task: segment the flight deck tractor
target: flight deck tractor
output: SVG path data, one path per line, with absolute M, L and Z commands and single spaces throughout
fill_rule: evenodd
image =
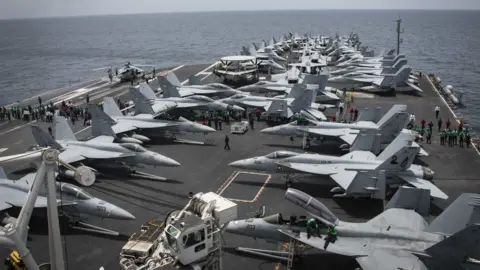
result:
M 163 221 L 153 220 L 143 225 L 140 232 L 132 235 L 120 253 L 120 265 L 123 270 L 191 269 L 200 270 L 222 270 L 223 240 L 222 234 L 228 223 L 237 218 L 237 204 L 212 192 L 200 193 L 193 196 L 184 209 L 170 212 Z

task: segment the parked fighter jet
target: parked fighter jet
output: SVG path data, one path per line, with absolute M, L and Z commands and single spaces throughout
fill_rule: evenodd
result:
M 121 220 L 132 220 L 136 218 L 133 215 L 119 207 L 102 200 L 93 196 L 77 186 L 71 184 L 56 182 L 58 202 L 66 216 L 76 225 L 86 225 L 79 220 L 82 216 L 93 216 L 102 218 Z M 32 187 L 36 173 L 31 173 L 17 180 L 10 180 L 0 166 L 0 211 L 4 212 L 12 207 L 17 207 L 21 208 L 26 202 L 28 193 Z M 47 201 L 46 197 L 39 196 L 36 201 L 35 208 L 47 208 Z M 15 218 L 11 217 L 4 213 L 0 219 L 0 225 L 5 225 L 15 220 Z M 95 231 L 101 233 L 108 230 L 97 228 Z
M 316 122 L 315 126 L 301 126 L 289 124 L 268 128 L 261 130 L 262 133 L 285 136 L 297 136 L 302 137 L 306 134 L 311 137 L 337 137 L 351 145 L 355 139 L 360 130 L 368 130 L 377 132 L 382 134 L 381 144 L 390 143 L 403 128 L 405 125 L 409 115 L 406 111 L 407 105 L 395 104 L 376 124 L 373 120 L 377 120 L 380 112 L 379 108 L 364 110 L 360 115 L 357 122 L 351 123 L 323 122 Z
M 287 186 L 291 186 L 290 174 L 295 173 L 330 176 L 339 186 L 332 189 L 331 192 L 345 192 L 340 197 L 369 197 L 383 200 L 387 194 L 387 187 L 407 183 L 414 186 L 429 189 L 433 197 L 448 199 L 447 195 L 430 182 L 433 178 L 434 174 L 432 170 L 426 167 L 411 164 L 419 151 L 419 147 L 412 147 L 413 135 L 405 133 L 401 133 L 378 157 L 369 151 L 361 150 L 355 150 L 340 157 L 314 154 L 304 154 L 286 151 L 277 151 L 264 156 L 255 157 L 237 161 L 230 163 L 229 166 L 248 170 L 273 172 L 287 174 Z
M 138 103 L 139 100 L 144 99 L 148 100 L 151 104 L 156 116 L 165 108 L 166 104 L 176 104 L 175 109 L 190 109 L 223 110 L 232 109 L 238 111 L 244 111 L 244 109 L 238 106 L 229 106 L 223 102 L 217 101 L 205 96 L 197 95 L 190 96 L 183 98 L 179 94 L 177 89 L 170 84 L 161 85 L 164 93 L 168 93 L 169 98 L 157 98 L 148 84 L 140 82 L 138 90 L 134 88 L 130 89 L 134 102 Z
M 306 85 L 302 84 L 296 84 L 291 90 L 287 97 L 281 98 L 273 98 L 258 96 L 237 95 L 221 100 L 223 102 L 230 104 L 239 104 L 245 106 L 260 108 L 263 107 L 268 115 L 290 118 L 297 112 L 311 119 L 317 119 L 326 120 L 325 115 L 318 110 L 325 110 L 329 105 L 318 104 L 314 102 L 316 94 L 316 91 L 307 89 Z
M 239 91 L 228 86 L 224 84 L 218 83 L 211 83 L 204 85 L 202 85 L 200 80 L 194 75 L 189 77 L 189 85 L 182 85 L 177 77 L 174 72 L 169 72 L 165 76 L 161 76 L 157 77 L 157 82 L 160 89 L 158 89 L 162 91 L 164 90 L 160 87 L 165 84 L 164 80 L 167 80 L 172 86 L 176 87 L 181 97 L 186 97 L 194 95 L 213 96 L 230 96 L 239 93 Z M 166 98 L 170 97 L 168 92 L 163 92 L 163 97 Z
M 326 236 L 325 231 L 321 231 L 319 236 L 307 237 L 305 232 L 294 233 L 287 229 L 280 232 L 304 244 L 321 250 L 354 258 L 363 270 L 374 270 L 378 269 L 387 270 L 408 269 L 429 270 L 443 269 L 447 270 L 473 269 L 478 266 L 478 251 L 480 247 L 480 228 L 478 210 L 480 195 L 465 193 L 461 195 L 448 207 L 430 225 L 420 216 L 428 214 L 430 199 L 423 189 L 401 188 L 388 204 L 385 211 L 367 222 L 361 223 L 354 223 L 341 221 L 324 205 L 314 198 L 298 190 L 289 189 L 285 195 L 286 199 L 303 208 L 323 224 L 335 226 L 337 234 L 335 238 Z
M 153 111 L 149 103 L 144 100 L 141 100 L 135 103 L 136 116 L 124 116 L 111 97 L 104 97 L 103 111 L 96 105 L 89 105 L 93 118 L 98 118 L 111 125 L 111 127 L 115 134 L 129 133 L 133 131 L 138 131 L 153 130 L 153 132 L 149 132 L 149 135 L 155 134 L 155 136 L 159 136 L 165 133 L 176 134 L 187 133 L 201 133 L 205 134 L 215 132 L 215 129 L 198 123 L 192 122 L 180 116 L 179 121 L 161 120 L 153 118 Z M 94 134 L 93 129 L 91 134 L 95 136 L 101 134 Z M 143 137 L 148 138 L 148 137 L 141 135 Z
M 32 126 L 32 132 L 37 144 L 41 147 L 51 147 L 62 151 L 59 156 L 59 159 L 68 164 L 72 164 L 86 161 L 99 160 L 103 161 L 98 163 L 91 167 L 102 166 L 108 166 L 117 167 L 119 166 L 136 167 L 141 164 L 156 166 L 167 166 L 172 167 L 181 166 L 178 162 L 170 158 L 148 150 L 137 144 L 129 143 L 120 143 L 122 144 L 113 143 L 114 136 L 99 136 L 86 141 L 78 141 L 64 117 L 57 116 L 55 119 L 55 140 L 38 126 Z M 113 133 L 110 127 L 105 122 L 103 127 L 108 127 L 112 135 Z M 93 184 L 93 182 L 84 184 L 88 186 Z M 92 121 L 101 121 L 94 119 Z
M 402 58 L 393 62 L 392 66 L 383 65 L 383 62 L 375 66 L 369 67 L 361 67 L 351 66 L 341 69 L 329 72 L 332 75 L 351 76 L 355 75 L 356 76 L 360 76 L 363 74 L 372 75 L 376 75 L 378 76 L 384 74 L 395 74 L 397 71 L 408 63 L 407 59 Z M 411 77 L 409 78 L 415 79 L 415 77 Z

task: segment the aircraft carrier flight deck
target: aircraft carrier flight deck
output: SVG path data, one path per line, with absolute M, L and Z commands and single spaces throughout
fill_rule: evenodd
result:
M 176 168 L 144 167 L 141 171 L 170 178 L 167 182 L 152 180 L 120 178 L 116 176 L 98 179 L 94 185 L 85 189 L 94 195 L 103 198 L 135 215 L 136 221 L 122 221 L 89 219 L 90 223 L 121 232 L 123 236 L 117 237 L 101 236 L 62 228 L 62 239 L 69 270 L 97 269 L 101 266 L 108 270 L 119 269 L 118 258 L 121 249 L 130 235 L 138 231 L 141 225 L 149 220 L 163 219 L 170 210 L 182 208 L 189 200 L 188 193 L 213 191 L 239 204 L 238 219 L 251 218 L 260 206 L 266 205 L 266 214 L 282 213 L 284 219 L 293 214 L 303 213 L 301 209 L 284 199 L 285 181 L 280 175 L 237 171 L 228 166 L 230 162 L 254 156 L 263 155 L 279 150 L 303 151 L 301 139 L 297 138 L 292 142 L 285 138 L 259 133 L 267 124 L 255 121 L 255 128 L 242 135 L 230 134 L 230 127 L 224 123 L 223 129 L 208 135 L 192 135 L 192 139 L 210 141 L 213 145 L 199 145 L 173 144 L 147 145 L 150 149 L 179 161 L 183 166 Z M 448 201 L 433 200 L 432 215 L 438 215 L 447 204 L 464 192 L 480 193 L 480 161 L 479 154 L 474 147 L 467 148 L 440 146 L 438 133 L 434 131 L 431 144 L 421 143 L 422 147 L 429 153 L 429 157 L 422 157 L 421 161 L 435 172 L 434 183 L 450 197 Z M 455 118 L 426 76 L 419 78 L 419 86 L 424 92 L 424 98 L 399 94 L 394 97 L 357 98 L 354 103 L 358 108 L 389 107 L 394 104 L 407 104 L 409 113 L 414 113 L 418 122 L 422 119 L 435 121 L 434 107 L 441 106 L 440 116 L 453 122 Z M 351 221 L 364 221 L 382 212 L 382 202 L 363 199 L 333 199 L 329 191 L 333 186 L 332 182 L 306 180 L 294 183 L 293 187 L 303 191 L 320 200 L 342 220 Z M 100 81 L 92 81 L 87 83 L 49 93 L 42 96 L 43 102 L 69 100 L 76 104 L 84 104 L 87 92 L 92 102 L 101 102 L 104 96 L 112 96 L 129 101 L 128 84 L 112 84 Z M 247 256 L 234 251 L 235 246 L 278 249 L 283 246 L 225 233 L 224 237 L 227 247 L 224 257 L 225 269 L 233 270 L 250 269 L 285 269 L 285 265 L 259 258 Z M 0 151 L 2 156 L 21 153 L 34 143 L 29 124 L 19 120 L 0 125 Z M 48 235 L 42 219 L 38 218 L 30 222 L 29 246 L 37 262 L 48 261 Z M 355 269 L 355 261 L 324 253 L 312 259 L 307 255 L 295 269 L 311 269 L 308 265 L 316 265 L 316 269 Z M 198 74 L 203 83 L 213 82 L 216 78 L 211 73 L 215 64 L 171 67 L 181 82 L 186 82 L 191 74 Z M 24 176 L 27 166 L 16 164 L 4 168 L 12 179 Z M 90 136 L 90 129 L 80 120 L 71 127 L 79 138 Z M 226 133 L 230 136 L 231 152 L 223 149 L 223 140 Z M 37 103 L 36 97 L 21 102 L 22 106 Z M 51 123 L 37 122 L 45 131 Z M 308 152 L 321 152 L 323 147 L 313 147 Z M 8 257 L 7 250 L 2 250 L 0 256 Z M 333 114 L 335 109 L 328 109 L 326 114 Z

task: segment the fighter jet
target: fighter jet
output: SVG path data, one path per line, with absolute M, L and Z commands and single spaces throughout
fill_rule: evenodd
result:
M 426 190 L 407 188 L 401 188 L 388 204 L 385 211 L 367 222 L 361 223 L 354 223 L 341 221 L 323 204 L 314 198 L 298 190 L 289 189 L 285 195 L 286 199 L 303 208 L 324 225 L 334 225 L 337 232 L 335 239 L 326 236 L 325 230 L 321 231 L 319 236 L 307 237 L 305 232 L 295 233 L 289 230 L 280 230 L 280 232 L 306 245 L 328 252 L 354 258 L 363 270 L 394 270 L 403 269 L 430 270 L 443 269 L 447 270 L 473 269 L 478 266 L 480 242 L 480 223 L 478 210 L 480 194 L 463 193 L 429 225 L 421 216 L 428 214 L 430 199 Z
M 261 42 L 259 47 L 254 43 L 250 45 L 248 49 L 246 47 L 242 47 L 242 49 L 245 54 L 245 55 L 249 55 L 254 56 L 261 59 L 269 58 L 278 63 L 282 63 L 286 61 L 286 59 L 278 55 L 273 48 L 267 47 L 266 48 L 265 43 Z
M 387 65 L 384 65 L 385 61 L 375 66 L 369 67 L 361 67 L 351 66 L 333 71 L 330 72 L 331 75 L 353 76 L 353 74 L 357 76 L 361 76 L 363 74 L 371 75 L 375 75 L 379 76 L 383 74 L 393 74 L 397 72 L 400 68 L 404 66 L 408 63 L 407 59 L 403 58 L 399 58 L 393 62 L 391 66 Z M 410 76 L 411 79 L 416 79 L 414 76 Z
M 232 109 L 236 111 L 244 111 L 244 109 L 238 106 L 230 106 L 222 102 L 214 100 L 208 97 L 199 95 L 195 95 L 182 98 L 177 89 L 169 83 L 160 86 L 163 90 L 164 96 L 167 92 L 168 98 L 157 98 L 155 94 L 147 83 L 140 83 L 138 89 L 134 88 L 129 89 L 135 103 L 139 103 L 140 99 L 145 99 L 149 101 L 151 105 L 156 117 L 163 112 L 165 107 L 176 103 L 175 109 L 185 109 L 189 110 L 194 109 L 217 110 L 222 110 Z
M 241 55 L 251 56 L 255 57 L 257 66 L 259 71 L 266 72 L 273 74 L 282 73 L 286 71 L 284 66 L 279 63 L 283 63 L 287 60 L 282 57 L 278 56 L 274 51 L 270 50 L 265 53 L 259 53 L 251 46 L 248 50 L 246 47 L 242 47 Z
M 194 75 L 189 77 L 189 85 L 182 85 L 177 77 L 174 72 L 170 72 L 163 76 L 158 76 L 157 81 L 159 88 L 159 90 L 163 92 L 161 85 L 166 84 L 162 80 L 167 80 L 172 86 L 176 87 L 181 97 L 186 97 L 194 95 L 213 96 L 222 96 L 227 97 L 239 93 L 239 91 L 228 86 L 224 84 L 218 83 L 211 83 L 203 85 L 198 77 Z M 163 93 L 163 97 L 165 98 L 169 97 L 167 93 Z
M 333 196 L 340 197 L 368 197 L 378 199 L 385 199 L 389 188 L 406 182 L 413 186 L 429 189 L 433 197 L 447 199 L 447 195 L 430 182 L 435 174 L 430 168 L 411 164 L 418 153 L 420 148 L 412 146 L 414 135 L 402 133 L 377 157 L 372 153 L 363 149 L 353 151 L 340 157 L 316 154 L 304 154 L 287 151 L 277 151 L 264 156 L 255 157 L 237 161 L 230 163 L 229 166 L 246 170 L 263 171 L 274 173 L 287 173 L 287 187 L 292 186 L 291 173 L 320 175 L 329 176 L 339 187 L 332 188 L 331 193 L 344 192 Z
M 80 221 L 83 216 L 93 216 L 101 218 L 120 220 L 135 220 L 134 216 L 125 210 L 119 207 L 95 197 L 88 193 L 84 190 L 74 185 L 66 183 L 56 182 L 58 203 L 62 208 L 64 215 L 68 217 L 76 225 L 85 225 L 86 223 Z M 5 211 L 13 207 L 17 207 L 21 208 L 25 203 L 29 192 L 32 187 L 36 173 L 31 173 L 17 180 L 10 180 L 0 166 L 0 211 L 4 213 L 0 219 L 0 225 L 7 225 L 16 219 L 8 215 Z M 35 208 L 47 208 L 47 198 L 43 196 L 39 196 L 36 201 Z M 97 232 L 102 233 L 109 230 L 107 230 L 94 226 L 98 229 L 92 229 Z
M 51 147 L 62 151 L 59 156 L 59 159 L 68 164 L 73 164 L 83 162 L 88 162 L 93 163 L 94 167 L 102 166 L 105 167 L 118 167 L 119 165 L 127 168 L 139 166 L 141 164 L 156 166 L 178 167 L 181 164 L 170 158 L 148 150 L 137 144 L 129 143 L 120 143 L 122 144 L 113 143 L 114 137 L 114 133 L 110 126 L 105 123 L 99 127 L 110 132 L 111 136 L 101 136 L 95 137 L 86 141 L 78 141 L 64 117 L 57 116 L 55 119 L 55 140 L 38 126 L 32 126 L 32 132 L 37 144 L 41 147 Z M 94 118 L 92 122 L 101 120 Z M 91 162 L 96 160 L 100 160 L 103 162 Z M 93 182 L 86 184 L 88 185 L 94 184 Z M 96 126 L 96 123 L 91 124 Z
M 353 123 L 321 122 L 315 122 L 315 126 L 301 126 L 289 124 L 268 128 L 261 130 L 262 133 L 275 135 L 288 136 L 295 136 L 302 137 L 306 134 L 311 137 L 337 137 L 351 145 L 355 139 L 360 130 L 369 130 L 382 134 L 381 144 L 385 144 L 391 142 L 403 128 L 408 120 L 409 115 L 406 111 L 407 107 L 406 105 L 396 104 L 379 120 L 378 119 L 380 108 L 370 109 L 365 109 L 359 116 L 358 120 Z M 378 123 L 373 122 L 377 119 Z
M 241 87 L 237 89 L 243 92 L 269 93 L 272 92 L 284 94 L 289 94 L 293 86 L 297 84 L 305 84 L 308 89 L 314 90 L 318 93 L 315 99 L 316 102 L 325 102 L 335 100 L 339 100 L 339 97 L 335 94 L 337 90 L 326 86 L 329 77 L 328 73 L 323 73 L 315 75 L 305 73 L 301 74 L 296 68 L 293 68 L 286 73 L 285 72 L 284 78 L 280 78 L 276 81 L 262 81 L 249 85 Z M 276 97 L 281 98 L 281 95 Z
M 148 130 L 153 131 L 148 133 L 148 135 L 155 134 L 156 137 L 166 133 L 172 134 L 191 133 L 201 133 L 205 134 L 215 132 L 215 129 L 198 123 L 192 122 L 182 117 L 181 117 L 176 121 L 153 119 L 153 111 L 149 103 L 144 100 L 139 100 L 135 105 L 135 111 L 136 115 L 132 116 L 124 116 L 111 97 L 104 97 L 103 112 L 97 105 L 90 105 L 89 108 L 93 118 L 98 118 L 111 125 L 111 127 L 115 134 L 120 134 L 125 133 L 129 134 L 134 131 L 144 133 Z M 142 135 L 134 134 L 135 138 L 144 137 L 148 139 L 148 137 Z M 94 136 L 100 134 L 93 134 Z
M 296 84 L 291 90 L 287 97 L 280 98 L 278 97 L 274 98 L 258 96 L 237 95 L 221 100 L 222 102 L 233 105 L 237 104 L 245 106 L 265 109 L 265 114 L 270 115 L 291 118 L 296 112 L 300 113 L 306 117 L 312 119 L 317 119 L 326 120 L 325 115 L 320 110 L 324 110 L 331 105 L 323 105 L 314 102 L 316 94 L 315 90 L 307 89 L 306 85 L 302 84 Z

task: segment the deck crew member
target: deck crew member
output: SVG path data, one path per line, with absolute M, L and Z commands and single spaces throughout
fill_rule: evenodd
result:
M 307 222 L 307 236 L 308 240 L 313 235 L 318 237 L 320 235 L 319 232 L 319 228 L 317 223 L 315 219 L 314 218 L 310 218 Z
M 431 144 L 431 133 L 432 129 L 431 128 L 427 128 L 426 131 L 426 142 L 429 144 Z
M 458 137 L 460 147 L 463 147 L 464 145 L 464 141 L 465 137 L 464 132 L 460 131 L 459 130 L 458 135 L 459 139 Z
M 40 96 L 38 98 L 38 102 L 41 107 L 42 104 L 42 100 Z
M 440 110 L 440 108 L 441 107 L 437 106 L 435 108 L 435 115 L 436 119 L 438 119 Z
M 440 132 L 442 127 L 442 124 L 443 122 L 441 118 L 438 120 L 438 132 Z
M 337 233 L 336 229 L 334 225 L 329 225 L 328 228 L 327 235 L 325 239 L 324 250 L 326 250 L 328 246 L 329 243 L 335 243 L 337 237 Z
M 225 144 L 224 149 L 226 150 L 230 150 L 229 142 L 229 138 L 228 135 L 225 135 L 225 140 L 224 138 Z
M 441 131 L 440 136 L 440 143 L 441 145 L 445 145 L 446 132 L 445 131 Z
M 449 118 L 448 118 L 446 122 L 446 129 L 449 129 L 451 124 Z

